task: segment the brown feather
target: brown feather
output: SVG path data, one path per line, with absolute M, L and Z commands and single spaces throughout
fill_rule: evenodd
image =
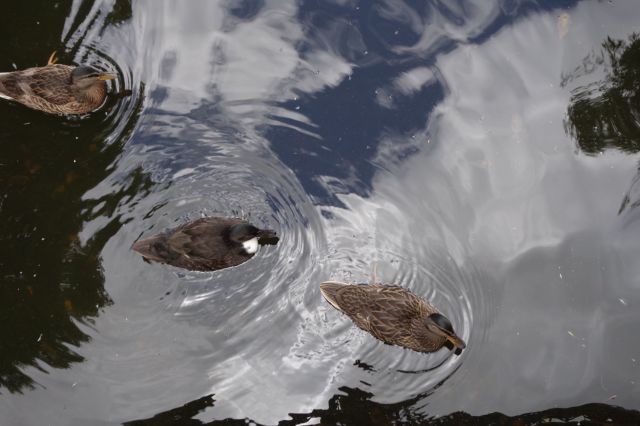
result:
M 230 227 L 234 225 L 249 222 L 236 218 L 207 217 L 187 223 L 163 233 L 136 242 L 131 248 L 149 260 L 164 263 L 185 269 L 201 271 L 211 271 L 239 265 L 253 257 L 253 254 L 246 253 L 241 244 L 230 241 L 227 237 Z

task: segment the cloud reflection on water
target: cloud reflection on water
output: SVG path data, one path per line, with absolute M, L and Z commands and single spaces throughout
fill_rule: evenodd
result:
M 554 13 L 535 15 L 501 31 L 483 44 L 462 46 L 438 58 L 435 66 L 448 90 L 444 101 L 434 111 L 425 130 L 404 135 L 404 148 L 419 152 L 399 164 L 388 150 L 376 158 L 390 169 L 376 174 L 371 195 L 364 203 L 355 195 L 346 195 L 348 210 L 334 209 L 330 212 L 343 223 L 338 229 L 328 220 L 328 230 L 368 229 L 376 238 L 378 255 L 387 248 L 409 246 L 415 254 L 425 251 L 406 243 L 418 239 L 449 254 L 463 271 L 471 264 L 488 276 L 472 276 L 462 293 L 469 296 L 474 320 L 463 368 L 429 399 L 429 414 L 444 414 L 458 410 L 479 413 L 494 411 L 514 413 L 591 400 L 604 401 L 612 394 L 618 394 L 618 403 L 632 406 L 639 393 L 636 377 L 611 386 L 612 379 L 600 373 L 611 369 L 609 361 L 615 359 L 622 363 L 613 375 L 619 377 L 632 366 L 640 347 L 624 338 L 628 325 L 619 330 L 619 322 L 637 323 L 640 318 L 621 302 L 636 287 L 634 270 L 619 261 L 638 249 L 637 242 L 621 251 L 617 212 L 623 193 L 636 169 L 637 158 L 610 151 L 596 158 L 578 155 L 561 122 L 570 98 L 567 89 L 559 86 L 563 71 L 585 52 L 580 46 L 596 45 L 618 28 L 633 28 L 633 14 L 625 4 L 604 20 L 610 23 L 596 30 L 587 22 L 606 5 L 581 4 L 572 12 L 571 26 L 565 37 L 559 37 Z M 340 240 L 354 258 L 364 251 L 347 240 Z M 624 339 L 624 356 L 608 346 L 608 342 Z M 380 244 L 395 233 L 396 244 Z

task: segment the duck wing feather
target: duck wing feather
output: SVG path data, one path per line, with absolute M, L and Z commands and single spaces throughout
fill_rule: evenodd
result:
M 226 238 L 230 226 L 244 222 L 240 219 L 210 218 L 202 218 L 190 223 L 181 226 L 171 232 L 167 239 L 168 248 L 177 253 L 185 256 L 206 259 L 215 259 L 222 258 L 233 250 Z M 237 246 L 237 251 L 241 251 L 241 246 Z

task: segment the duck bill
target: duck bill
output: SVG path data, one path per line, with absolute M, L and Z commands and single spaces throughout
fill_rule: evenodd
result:
M 465 349 L 466 345 L 464 341 L 458 337 L 454 335 L 446 335 L 446 340 L 451 343 L 454 347 L 460 350 Z
M 275 245 L 278 243 L 279 239 L 275 231 L 271 230 L 261 230 L 258 234 L 258 243 L 261 245 Z
M 101 73 L 98 77 L 99 80 L 103 80 L 104 81 L 108 80 L 112 80 L 116 78 L 117 77 L 116 74 L 110 73 Z

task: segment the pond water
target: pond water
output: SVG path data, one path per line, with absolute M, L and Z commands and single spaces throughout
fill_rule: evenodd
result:
M 111 97 L 102 109 L 84 118 L 52 117 L 10 102 L 0 102 L 0 280 L 0 425 L 211 424 L 427 424 L 570 421 L 640 424 L 640 262 L 640 183 L 640 8 L 636 1 L 354 1 L 73 1 L 13 3 L 3 9 L 0 71 L 43 65 L 54 49 L 63 63 L 86 63 L 119 75 L 111 91 L 131 90 L 131 96 Z M 468 347 L 459 357 L 446 350 L 424 355 L 383 344 L 361 331 L 324 301 L 318 289 L 321 281 L 368 282 L 375 268 L 377 280 L 401 285 L 430 300 L 449 319 Z M 235 268 L 203 274 L 145 262 L 129 248 L 139 238 L 205 215 L 240 216 L 279 232 L 279 245 L 263 247 L 253 259 Z

